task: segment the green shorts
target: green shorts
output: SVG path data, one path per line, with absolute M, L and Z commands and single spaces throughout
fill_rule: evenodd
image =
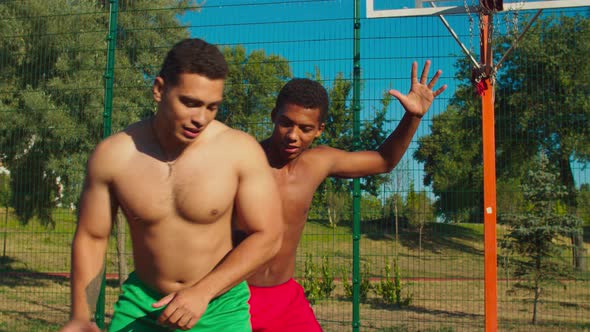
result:
M 172 331 L 170 329 L 163 327 L 156 322 L 164 308 L 153 309 L 151 305 L 165 296 L 151 289 L 138 279 L 135 273 L 131 273 L 123 285 L 121 294 L 114 307 L 114 314 L 109 327 L 109 332 L 147 332 Z M 212 300 L 209 304 L 205 312 L 198 322 L 190 331 L 220 331 L 251 332 L 250 318 L 248 301 L 250 293 L 246 282 L 242 282 L 222 295 Z

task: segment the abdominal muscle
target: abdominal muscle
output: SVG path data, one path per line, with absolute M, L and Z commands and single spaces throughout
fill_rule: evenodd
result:
M 293 278 L 295 270 L 297 249 L 301 235 L 302 227 L 290 227 L 287 224 L 287 229 L 285 230 L 282 247 L 274 258 L 262 268 L 261 268 L 247 280 L 250 285 L 261 287 L 268 287 L 282 284 Z
M 213 270 L 232 249 L 231 239 L 229 229 L 229 218 L 224 217 L 214 223 L 204 224 L 193 223 L 176 217 L 149 224 L 136 221 L 130 224 L 130 228 L 133 246 L 135 271 L 140 280 L 155 290 L 164 295 L 179 291 L 195 284 Z

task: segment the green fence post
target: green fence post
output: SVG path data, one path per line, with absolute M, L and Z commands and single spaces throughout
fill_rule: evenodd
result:
M 356 178 L 353 181 L 353 321 L 352 323 L 353 331 L 358 332 L 360 328 L 360 240 L 360 179 Z M 353 145 L 355 151 L 359 150 L 360 144 L 360 87 L 361 83 L 360 68 L 360 0 L 355 0 L 354 5 L 354 31 L 353 64 Z
M 117 32 L 118 4 L 117 0 L 110 0 L 109 26 L 107 56 L 106 67 L 104 76 L 105 82 L 104 104 L 103 121 L 103 138 L 110 136 L 112 131 L 112 113 L 113 95 L 114 73 L 116 42 Z M 106 277 L 106 263 L 103 270 L 103 276 L 99 295 L 96 306 L 95 315 L 95 322 L 100 329 L 104 329 L 105 325 L 105 299 Z

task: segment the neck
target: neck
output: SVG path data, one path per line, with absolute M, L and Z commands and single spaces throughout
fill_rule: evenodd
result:
M 272 143 L 272 139 L 269 138 L 261 142 L 261 146 L 263 147 L 269 163 L 272 168 L 279 169 L 292 166 L 294 165 L 298 158 L 291 160 L 286 159 L 282 157 L 279 151 L 279 148 Z
M 172 143 L 168 143 L 171 141 L 166 139 L 166 135 L 162 134 L 163 130 L 158 130 L 157 121 L 157 117 L 155 116 L 151 118 L 150 123 L 151 130 L 157 145 L 163 158 L 166 163 L 172 163 L 176 162 L 182 151 L 182 146 Z

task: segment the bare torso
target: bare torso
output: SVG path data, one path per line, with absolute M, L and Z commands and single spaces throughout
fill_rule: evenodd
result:
M 211 124 L 205 136 L 187 147 L 171 167 L 161 160 L 158 147 L 144 122 L 130 128 L 118 138 L 125 147 L 123 153 L 126 157 L 117 165 L 111 186 L 111 190 L 119 206 L 127 218 L 130 228 L 133 247 L 135 270 L 141 280 L 163 294 L 171 293 L 196 283 L 214 268 L 232 248 L 230 225 L 234 198 L 238 184 L 238 175 L 230 159 L 233 154 L 227 149 L 231 146 L 232 130 L 220 124 Z
M 279 186 L 280 196 L 282 203 L 285 225 L 282 246 L 278 254 L 262 269 L 248 279 L 249 284 L 262 287 L 274 286 L 284 283 L 293 277 L 295 271 L 296 253 L 307 218 L 310 207 L 315 191 L 327 175 L 321 164 L 321 154 L 318 148 L 305 151 L 298 159 L 280 168 L 272 167 L 273 174 Z

